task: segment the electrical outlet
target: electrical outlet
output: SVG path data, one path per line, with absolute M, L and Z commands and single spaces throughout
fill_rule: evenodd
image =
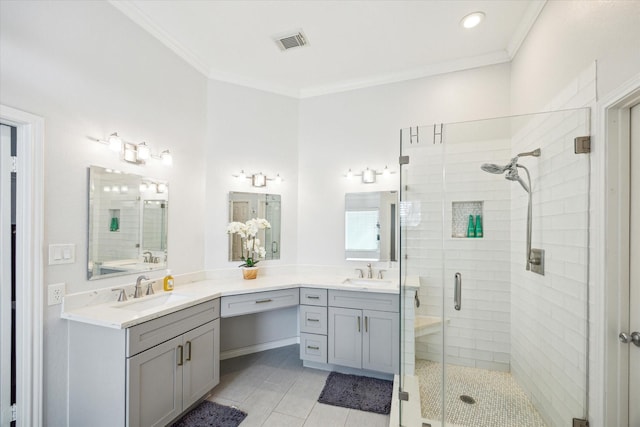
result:
M 52 284 L 48 286 L 48 304 L 49 306 L 61 304 L 65 293 L 65 283 L 60 283 L 56 284 Z

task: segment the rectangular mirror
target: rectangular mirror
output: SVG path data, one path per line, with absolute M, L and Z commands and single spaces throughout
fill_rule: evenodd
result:
M 89 170 L 88 213 L 88 262 L 87 277 L 91 280 L 119 275 L 139 273 L 167 268 L 168 191 L 168 182 L 95 166 L 90 166 Z
M 264 218 L 271 224 L 271 228 L 260 231 L 257 237 L 266 251 L 265 260 L 271 260 L 280 259 L 281 209 L 281 196 L 273 194 L 250 193 L 240 192 L 229 192 L 229 222 L 245 222 L 250 219 L 257 218 Z M 230 235 L 229 242 L 229 261 L 241 261 L 241 238 L 236 234 Z
M 379 192 L 347 193 L 345 197 L 345 259 L 350 260 L 383 261 L 397 261 L 397 191 L 383 191 Z

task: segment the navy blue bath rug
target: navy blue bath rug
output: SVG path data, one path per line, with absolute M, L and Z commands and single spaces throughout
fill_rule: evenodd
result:
M 235 408 L 221 405 L 217 403 L 205 400 L 175 423 L 172 427 L 237 427 L 244 419 L 248 414 Z
M 393 388 L 393 381 L 384 380 L 361 376 L 343 374 L 335 372 L 331 372 L 327 378 L 326 383 L 317 401 L 326 404 L 382 414 L 389 414 L 390 412 Z

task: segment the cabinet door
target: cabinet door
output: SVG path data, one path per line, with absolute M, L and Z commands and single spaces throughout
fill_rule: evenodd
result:
M 398 313 L 363 310 L 364 321 L 363 348 L 363 368 L 365 369 L 390 373 L 399 373 L 399 324 Z
M 219 383 L 219 346 L 216 344 L 219 342 L 220 320 L 216 319 L 184 334 L 183 336 L 184 348 L 183 383 L 183 408 L 186 409 L 191 405 L 201 398 Z
M 182 366 L 178 366 L 179 358 L 178 346 L 182 345 L 182 335 L 127 359 L 127 426 L 134 427 L 165 426 L 182 412 Z
M 362 368 L 362 311 L 355 309 L 329 307 L 328 359 L 328 363 L 333 364 L 357 368 Z

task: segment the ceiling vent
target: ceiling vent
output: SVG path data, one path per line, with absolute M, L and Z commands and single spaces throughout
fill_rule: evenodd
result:
M 309 45 L 307 39 L 302 30 L 295 30 L 273 36 L 273 38 L 277 44 L 279 48 L 283 51 L 298 47 Z

